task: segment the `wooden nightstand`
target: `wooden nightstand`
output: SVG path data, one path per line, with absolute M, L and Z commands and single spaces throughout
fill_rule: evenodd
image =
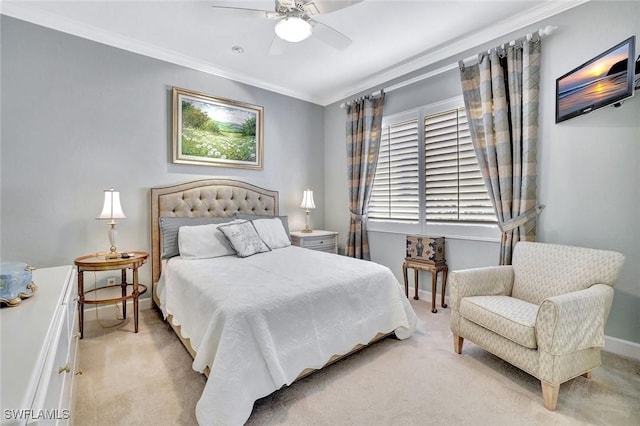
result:
M 134 256 L 127 258 L 123 258 L 107 259 L 103 256 L 98 256 L 94 254 L 84 256 L 77 258 L 74 262 L 77 268 L 79 330 L 81 339 L 83 338 L 84 304 L 97 304 L 122 302 L 123 315 L 123 319 L 126 319 L 126 301 L 133 298 L 134 320 L 134 325 L 135 333 L 138 333 L 138 304 L 139 296 L 147 291 L 147 286 L 138 283 L 138 268 L 143 265 L 148 257 L 148 253 L 141 251 L 128 252 Z M 83 275 L 85 271 L 108 271 L 111 270 L 121 270 L 121 283 L 118 284 L 100 287 L 85 292 Z M 85 300 L 85 293 L 95 292 L 111 287 L 121 287 L 122 295 L 121 297 L 107 299 L 97 299 Z M 126 269 L 132 269 L 132 283 L 127 283 Z M 131 293 L 127 294 L 127 286 L 133 287 Z
M 327 252 L 337 254 L 338 252 L 338 237 L 339 233 L 334 231 L 314 230 L 310 232 L 295 231 L 290 233 L 292 242 L 293 245 L 314 250 Z

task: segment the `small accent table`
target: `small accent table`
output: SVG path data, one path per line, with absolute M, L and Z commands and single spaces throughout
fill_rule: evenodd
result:
M 133 298 L 134 320 L 134 325 L 135 333 L 138 333 L 138 306 L 139 296 L 147 291 L 147 286 L 138 283 L 138 268 L 143 265 L 148 257 L 148 253 L 141 251 L 128 252 L 134 256 L 127 258 L 104 259 L 106 257 L 93 254 L 79 257 L 74 260 L 77 269 L 79 328 L 80 338 L 83 339 L 84 307 L 85 304 L 97 304 L 122 302 L 123 319 L 126 319 L 126 301 Z M 85 292 L 83 276 L 84 272 L 89 271 L 102 271 L 117 270 L 121 270 L 121 283 L 95 288 Z M 85 294 L 108 288 L 116 287 L 120 286 L 122 291 L 122 296 L 117 298 L 105 299 L 85 300 Z M 132 269 L 132 283 L 127 283 L 127 269 Z M 132 293 L 127 295 L 127 286 L 132 286 Z
M 448 267 L 445 262 L 433 263 L 429 263 L 422 261 L 405 260 L 403 264 L 403 270 L 405 293 L 408 299 L 408 278 L 407 269 L 410 268 L 414 269 L 414 280 L 415 284 L 414 299 L 418 301 L 418 283 L 419 285 L 418 274 L 419 270 L 430 272 L 432 276 L 432 306 L 431 313 L 437 313 L 436 304 L 437 274 L 442 271 L 442 281 L 441 306 L 446 309 L 445 298 L 446 283 L 448 271 Z

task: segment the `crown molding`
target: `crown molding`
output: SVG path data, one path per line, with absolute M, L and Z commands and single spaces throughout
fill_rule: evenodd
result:
M 358 80 L 358 84 L 347 86 L 321 96 L 296 91 L 286 87 L 265 82 L 240 73 L 219 68 L 192 57 L 142 41 L 118 35 L 81 22 L 63 17 L 32 6 L 28 2 L 6 1 L 0 2 L 0 14 L 8 16 L 110 46 L 221 77 L 227 79 L 323 106 L 328 105 L 388 83 L 403 76 L 476 47 L 585 3 L 591 0 L 572 0 L 570 1 L 548 1 L 535 8 L 519 14 L 508 20 L 499 22 L 483 30 L 472 33 L 447 45 L 414 57 L 367 78 Z
M 458 40 L 436 49 L 424 53 L 395 66 L 364 79 L 359 80 L 357 85 L 349 87 L 339 93 L 337 92 L 323 98 L 320 104 L 325 106 L 382 86 L 394 80 L 410 73 L 463 53 L 468 50 L 497 39 L 513 32 L 524 28 L 590 1 L 591 0 L 573 0 L 569 1 L 552 1 L 546 2 L 534 9 L 530 9 L 511 18 L 497 23 L 483 30 L 471 33 Z M 454 61 L 457 65 L 458 58 Z
M 131 52 L 210 74 L 241 83 L 320 105 L 321 99 L 308 93 L 301 93 L 282 86 L 272 84 L 244 75 L 235 71 L 231 71 L 216 67 L 193 57 L 138 40 L 120 35 L 74 20 L 30 6 L 28 2 L 0 1 L 0 14 L 28 22 L 99 43 Z

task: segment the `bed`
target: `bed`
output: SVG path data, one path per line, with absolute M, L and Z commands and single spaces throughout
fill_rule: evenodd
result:
M 401 339 L 408 338 L 415 329 L 416 317 L 405 296 L 402 288 L 389 269 L 378 264 L 292 246 L 288 241 L 287 217 L 279 216 L 278 193 L 236 180 L 209 179 L 168 186 L 151 188 L 151 217 L 153 300 L 194 359 L 193 368 L 209 377 L 195 410 L 199 424 L 240 425 L 249 418 L 255 401 L 373 342 L 392 334 Z M 238 245 L 237 229 L 256 231 L 264 244 L 248 255 L 244 251 L 248 246 Z M 202 240 L 207 248 L 213 239 L 209 231 L 226 237 L 215 243 L 215 256 L 198 251 Z M 242 244 L 246 243 L 246 235 L 241 235 Z M 226 252 L 229 242 L 233 250 Z

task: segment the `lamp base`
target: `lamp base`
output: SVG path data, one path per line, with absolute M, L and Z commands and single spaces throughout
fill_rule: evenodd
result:
M 312 231 L 312 230 L 309 223 L 310 211 L 309 209 L 306 209 L 305 214 L 305 228 L 301 230 L 301 232 L 306 233 L 311 233 Z
M 115 236 L 112 241 L 111 240 L 112 244 L 110 248 L 110 252 L 105 254 L 105 259 L 116 259 L 121 257 L 121 254 L 117 252 L 117 250 L 114 244 L 113 240 L 115 240 Z M 110 232 L 110 240 L 112 235 Z

